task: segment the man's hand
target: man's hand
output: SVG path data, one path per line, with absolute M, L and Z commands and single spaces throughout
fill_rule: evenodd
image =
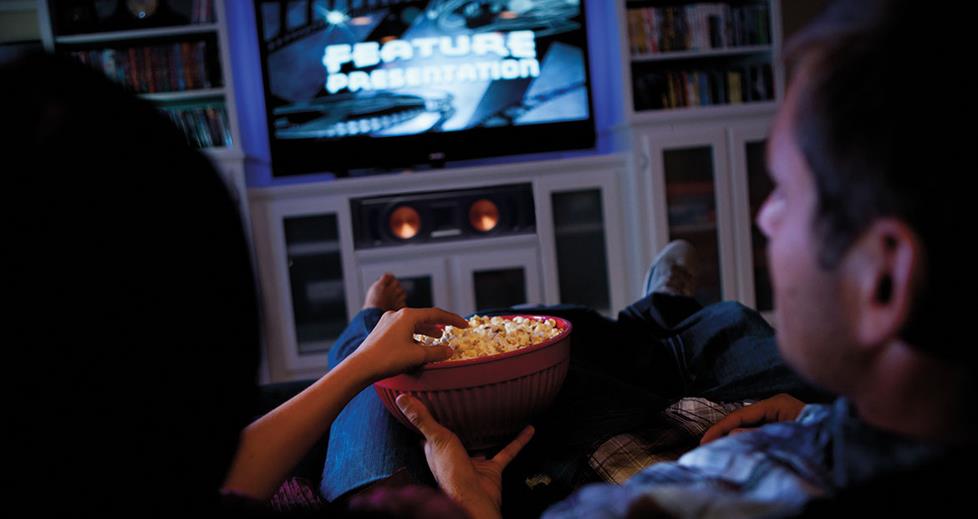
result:
M 411 423 L 421 431 L 425 438 L 424 448 L 428 464 L 440 487 L 475 519 L 500 518 L 501 500 L 501 480 L 503 470 L 528 442 L 534 433 L 533 426 L 528 426 L 510 443 L 489 460 L 482 457 L 470 458 L 458 437 L 435 420 L 427 409 L 419 400 L 407 395 L 400 395 L 395 402 Z
M 731 413 L 708 429 L 701 440 L 701 444 L 706 444 L 729 434 L 733 435 L 769 423 L 795 420 L 806 404 L 787 394 L 780 394 L 775 396 L 744 407 Z
M 373 381 L 404 372 L 409 369 L 427 363 L 445 360 L 451 356 L 452 350 L 447 346 L 427 346 L 417 343 L 412 336 L 417 333 L 439 338 L 442 333 L 441 324 L 464 328 L 468 326 L 467 321 L 458 315 L 436 308 L 419 309 L 403 308 L 396 311 L 388 311 L 381 318 L 373 330 L 347 361 L 359 365 Z

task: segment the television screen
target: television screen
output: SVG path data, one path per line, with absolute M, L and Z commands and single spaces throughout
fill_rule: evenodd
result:
M 590 100 L 584 6 L 577 0 L 256 0 L 274 175 L 327 172 L 343 175 L 353 169 L 400 167 L 498 155 L 592 147 L 594 143 L 593 113 Z

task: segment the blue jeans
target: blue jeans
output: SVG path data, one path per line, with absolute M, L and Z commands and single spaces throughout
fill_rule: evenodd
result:
M 563 317 L 572 322 L 571 365 L 568 376 L 551 409 L 535 420 L 536 436 L 506 472 L 513 486 L 535 474 L 547 474 L 556 499 L 595 477 L 586 464 L 586 456 L 593 447 L 613 435 L 655 424 L 663 407 L 684 396 L 700 396 L 718 401 L 758 399 L 785 392 L 807 401 L 825 400 L 829 396 L 808 385 L 786 366 L 778 352 L 771 327 L 757 313 L 737 303 L 727 302 L 702 307 L 692 299 L 653 293 L 620 312 L 616 322 L 582 306 L 521 307 L 518 313 L 541 313 Z M 417 436 L 396 422 L 388 413 L 371 387 L 356 396 L 336 418 L 331 430 L 321 490 L 325 498 L 331 501 L 354 489 L 385 478 L 402 468 L 413 482 L 433 483 Z M 328 353 L 330 369 L 355 350 L 376 324 L 383 312 L 368 308 L 357 315 Z M 478 312 L 483 315 L 513 313 L 511 308 Z

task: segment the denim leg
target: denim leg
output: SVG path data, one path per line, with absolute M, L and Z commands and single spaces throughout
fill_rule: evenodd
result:
M 644 327 L 646 334 L 666 336 L 671 335 L 674 328 L 680 323 L 704 308 L 698 301 L 690 297 L 660 293 L 651 293 L 627 307 L 619 313 L 618 322 L 623 325 Z
M 584 377 L 600 377 L 622 383 L 623 387 L 607 391 L 611 398 L 620 399 L 625 387 L 650 395 L 675 398 L 685 396 L 684 391 L 688 384 L 683 377 L 683 358 L 666 339 L 676 335 L 675 327 L 700 311 L 703 307 L 692 298 L 653 293 L 634 303 L 620 312 L 617 320 L 608 319 L 590 308 L 574 305 L 560 305 L 491 310 L 483 313 L 491 315 L 517 312 L 552 315 L 569 320 L 573 326 L 571 337 L 571 354 L 572 370 Z
M 618 314 L 618 321 L 602 320 L 578 312 L 577 317 L 586 317 L 579 328 L 583 333 L 575 341 L 572 361 L 658 396 L 672 400 L 690 396 L 700 396 L 718 401 L 728 401 L 765 398 L 783 392 L 809 402 L 828 402 L 835 397 L 806 382 L 785 363 L 777 347 L 774 330 L 759 313 L 736 302 L 723 302 L 703 307 L 692 298 L 653 293 L 631 305 Z
M 405 468 L 409 479 L 416 482 L 431 482 L 431 477 L 417 436 L 392 418 L 372 387 L 368 387 L 347 404 L 334 421 L 331 429 L 320 491 L 327 500 L 331 501 L 352 490 L 389 476 L 401 467 Z M 331 370 L 358 347 L 378 322 L 383 313 L 380 309 L 366 309 L 357 314 L 331 348 L 328 358 L 328 365 Z
M 328 353 L 328 369 L 332 369 L 350 354 L 355 351 L 378 323 L 384 312 L 377 308 L 368 308 L 360 311 L 350 322 L 333 344 Z
M 665 339 L 664 343 L 674 354 L 677 361 L 677 369 L 683 384 L 681 396 L 700 396 L 717 401 L 727 401 L 766 398 L 778 393 L 788 393 L 807 402 L 831 401 L 834 396 L 806 382 L 785 363 L 778 349 L 773 328 L 757 312 L 736 302 L 723 302 L 706 307 L 678 325 L 673 336 Z

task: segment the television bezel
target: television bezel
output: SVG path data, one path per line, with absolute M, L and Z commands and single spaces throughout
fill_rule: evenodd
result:
M 491 128 L 479 128 L 388 137 L 348 137 L 332 139 L 298 140 L 276 138 L 274 132 L 274 108 L 270 103 L 272 96 L 270 88 L 261 7 L 263 0 L 253 0 L 258 41 L 269 149 L 273 177 L 279 177 L 331 173 L 338 177 L 346 177 L 357 171 L 380 171 L 442 166 L 447 162 L 538 153 L 593 149 L 596 143 L 595 118 L 591 73 L 586 1 L 579 2 L 581 28 L 576 29 L 581 49 L 584 53 L 585 80 L 588 114 L 587 119 Z

